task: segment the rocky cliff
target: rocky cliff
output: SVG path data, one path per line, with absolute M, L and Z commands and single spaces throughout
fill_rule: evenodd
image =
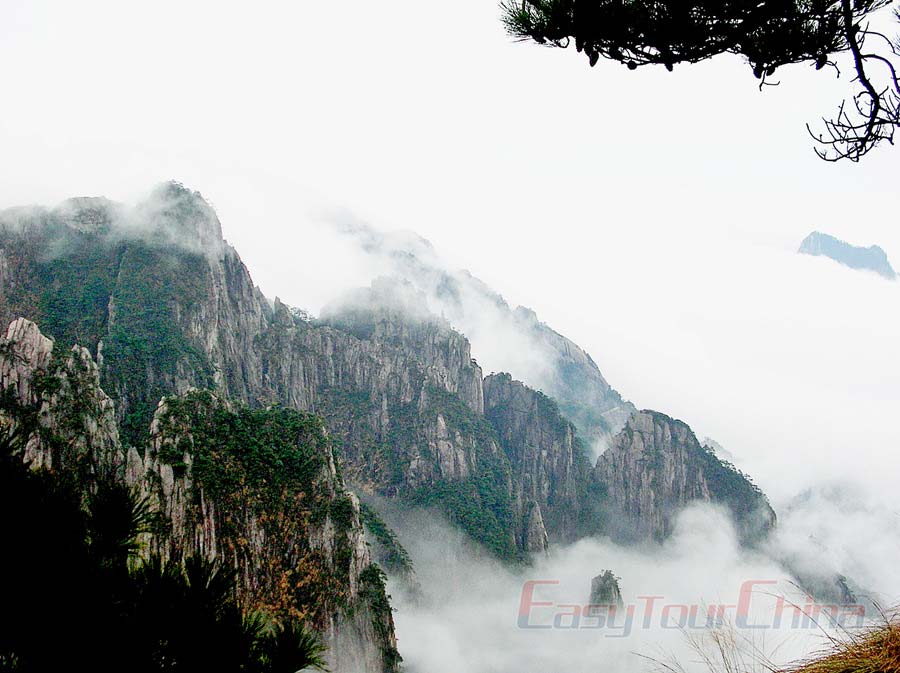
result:
M 82 477 L 121 464 L 122 456 L 113 402 L 100 387 L 97 367 L 87 350 L 76 345 L 67 351 L 54 351 L 54 342 L 42 334 L 34 323 L 21 318 L 11 322 L 0 340 L 0 390 L 2 394 L 0 419 L 6 427 L 16 428 L 27 437 L 23 459 L 37 468 L 73 471 Z
M 541 322 L 532 310 L 518 306 L 514 312 L 514 320 L 519 329 L 541 346 L 549 360 L 554 363 L 551 373 L 544 381 L 538 381 L 532 384 L 555 399 L 564 415 L 569 418 L 586 441 L 593 442 L 619 432 L 636 409 L 632 403 L 623 399 L 619 393 L 610 386 L 589 354 L 576 344 Z
M 413 283 L 386 279 L 340 300 L 318 320 L 262 295 L 235 251 L 222 238 L 218 219 L 200 195 L 172 182 L 159 188 L 147 201 L 131 209 L 100 199 L 74 199 L 55 209 L 19 209 L 0 213 L 0 318 L 32 317 L 62 345 L 84 344 L 96 360 L 101 384 L 113 399 L 122 442 L 145 458 L 160 399 L 197 389 L 213 391 L 219 399 L 262 410 L 276 404 L 321 416 L 339 445 L 344 474 L 355 488 L 440 510 L 500 558 L 515 559 L 546 546 L 548 540 L 568 540 L 609 528 L 617 516 L 606 513 L 602 490 L 653 533 L 665 533 L 669 506 L 644 507 L 641 499 L 654 489 L 648 485 L 634 503 L 622 482 L 635 466 L 623 457 L 621 469 L 598 464 L 593 476 L 577 440 L 609 437 L 634 410 L 606 383 L 590 356 L 523 309 L 512 311 L 501 298 L 465 274 L 452 275 L 405 256 L 420 272 Z M 469 325 L 473 295 L 509 337 L 538 363 L 545 391 L 560 404 L 506 376 L 483 379 L 467 338 L 428 309 L 437 294 L 450 317 Z M 674 462 L 671 469 L 685 473 L 673 503 L 707 497 L 705 482 L 691 481 L 697 471 Z
M 21 431 L 27 438 L 24 458 L 34 466 L 75 475 L 86 489 L 101 470 L 128 481 L 147 495 L 158 516 L 152 532 L 146 536 L 145 550 L 175 561 L 197 554 L 229 564 L 238 571 L 241 599 L 247 608 L 300 617 L 320 629 L 330 646 L 329 657 L 334 671 L 394 671 L 399 663 L 391 615 L 380 570 L 370 560 L 356 497 L 346 490 L 333 454 L 333 444 L 318 417 L 282 409 L 256 410 L 226 403 L 207 392 L 194 391 L 161 400 L 142 448 L 121 446 L 113 401 L 101 390 L 98 370 L 87 350 L 76 345 L 69 351 L 55 352 L 54 343 L 27 320 L 17 318 L 0 341 L 1 425 Z
M 585 480 L 591 469 L 583 446 L 577 437 L 575 427 L 561 415 L 555 401 L 513 379 L 507 374 L 487 376 L 484 383 L 486 416 L 495 429 L 509 459 L 513 476 L 514 501 L 522 526 L 520 533 L 530 551 L 543 550 L 546 538 L 556 542 L 576 540 L 582 532 L 582 506 L 585 494 Z
M 574 423 L 580 435 L 589 443 L 608 437 L 622 429 L 635 407 L 609 385 L 595 362 L 582 348 L 538 319 L 534 311 L 524 307 L 511 307 L 503 297 L 470 273 L 447 268 L 427 240 L 408 234 L 384 234 L 355 221 L 341 223 L 340 228 L 368 254 L 377 258 L 395 274 L 421 291 L 433 311 L 444 315 L 470 339 L 476 351 L 490 369 L 508 372 L 531 387 L 543 391 L 557 401 L 564 415 Z
M 342 458 L 349 479 L 366 490 L 441 509 L 494 552 L 509 559 L 520 554 L 508 462 L 489 423 L 484 418 L 482 372 L 471 356 L 469 342 L 442 320 L 413 307 L 419 304 L 406 288 L 394 283 L 378 284 L 332 308 L 320 321 L 311 321 L 277 301 L 271 305 L 256 288 L 236 252 L 221 239 L 218 220 L 199 195 L 169 183 L 133 211 L 99 200 L 70 202 L 54 210 L 13 211 L 0 215 L 0 247 L 14 268 L 4 286 L 2 308 L 5 317 L 21 314 L 33 317 L 62 343 L 86 343 L 98 360 L 103 387 L 112 392 L 125 444 L 139 446 L 144 442 L 160 398 L 197 388 L 214 390 L 223 398 L 258 407 L 276 403 L 322 415 L 342 446 Z
M 657 412 L 641 411 L 631 417 L 622 432 L 613 439 L 610 446 L 599 458 L 594 470 L 594 477 L 602 492 L 609 520 L 616 523 L 611 532 L 619 537 L 663 539 L 671 532 L 675 514 L 691 502 L 702 501 L 722 504 L 732 512 L 739 535 L 746 541 L 753 542 L 765 535 L 775 525 L 775 515 L 764 495 L 742 474 L 732 466 L 719 460 L 711 450 L 701 446 L 688 425 Z

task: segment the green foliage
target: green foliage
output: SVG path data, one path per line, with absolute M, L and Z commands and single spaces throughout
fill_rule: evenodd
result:
M 127 670 L 138 673 L 212 670 L 224 672 L 289 673 L 308 666 L 324 670 L 324 647 L 318 637 L 297 621 L 287 619 L 263 629 L 266 619 L 246 614 L 237 599 L 234 570 L 198 557 L 188 557 L 183 563 L 165 562 L 156 555 L 136 565 L 136 536 L 146 530 L 149 510 L 135 492 L 103 477 L 93 486 L 67 478 L 69 474 L 34 470 L 21 461 L 22 434 L 0 436 L 0 532 L 5 544 L 0 560 L 0 670 L 33 673 L 84 667 L 100 673 Z M 21 570 L 26 567 L 34 581 L 22 582 Z
M 117 407 L 124 416 L 121 429 L 122 438 L 135 445 L 143 441 L 159 398 L 175 391 L 175 376 L 190 377 L 199 387 L 211 384 L 212 368 L 201 348 L 187 336 L 184 320 L 199 301 L 208 295 L 208 262 L 204 256 L 164 242 L 149 243 L 139 239 L 115 239 L 107 230 L 79 231 L 50 218 L 26 233 L 0 232 L 0 242 L 7 250 L 18 277 L 8 290 L 12 310 L 37 322 L 46 335 L 53 337 L 63 352 L 75 343 L 86 347 L 96 356 L 103 341 L 103 387 L 117 402 Z
M 323 627 L 335 608 L 345 606 L 353 552 L 354 508 L 350 498 L 341 491 L 339 480 L 328 471 L 333 447 L 318 417 L 279 407 L 256 409 L 225 404 L 208 391 L 194 391 L 180 398 L 165 398 L 165 410 L 160 416 L 156 443 L 161 446 L 158 458 L 180 470 L 189 469 L 196 501 L 192 511 L 200 511 L 200 493 L 216 504 L 217 542 L 227 553 L 256 574 L 252 600 L 280 616 L 302 616 Z M 323 525 L 329 516 L 335 528 L 335 547 L 327 554 L 308 545 L 309 526 Z M 267 541 L 263 547 L 255 546 L 247 531 L 261 529 Z
M 312 493 L 316 488 L 315 479 L 323 470 L 331 446 L 323 431 L 322 423 L 317 417 L 281 407 L 254 409 L 241 406 L 229 408 L 208 391 L 193 391 L 181 398 L 165 398 L 166 410 L 160 418 L 160 439 L 177 439 L 173 446 L 164 441 L 160 459 L 175 465 L 182 464 L 185 454 L 189 454 L 192 462 L 192 475 L 209 495 L 217 499 L 226 499 L 250 487 L 261 497 L 259 505 L 271 504 L 271 498 L 279 497 L 283 489 L 290 488 L 298 492 Z
M 698 453 L 705 477 L 715 498 L 727 505 L 732 512 L 737 522 L 751 538 L 766 532 L 757 517 L 760 510 L 769 508 L 768 499 L 749 477 L 729 462 L 721 460 L 709 447 L 701 446 Z
M 325 659 L 327 650 L 318 635 L 299 622 L 290 622 L 286 624 L 280 624 L 275 626 L 263 642 L 263 651 L 264 661 L 268 669 L 275 673 L 294 673 L 300 671 L 311 670 L 328 671 Z
M 36 401 L 27 405 L 22 402 L 12 387 L 5 389 L 0 395 L 0 407 L 26 434 L 38 437 L 45 452 L 51 456 L 51 463 L 57 467 L 63 466 L 79 477 L 87 477 L 94 472 L 92 446 L 93 436 L 85 430 L 102 419 L 102 399 L 97 396 L 94 374 L 87 361 L 81 359 L 77 353 L 54 350 L 46 368 L 35 372 L 31 379 L 31 389 Z M 53 423 L 42 422 L 43 402 L 54 397 Z
M 328 321 L 320 321 L 315 324 L 330 326 L 352 335 L 361 340 L 370 340 L 374 336 L 377 326 L 376 317 L 371 311 L 363 309 L 356 310 L 350 309 L 344 309 L 339 315 L 331 317 Z
M 375 509 L 366 503 L 361 503 L 361 517 L 366 528 L 376 540 L 381 549 L 379 561 L 388 572 L 400 574 L 406 576 L 411 576 L 414 572 L 412 560 L 407 551 L 402 545 L 394 532 L 383 520 Z
M 402 466 L 393 460 L 394 452 L 392 447 L 387 447 L 374 431 L 372 418 L 378 414 L 378 407 L 373 405 L 368 392 L 350 390 L 338 387 L 324 387 L 319 392 L 316 411 L 328 420 L 329 428 L 343 441 L 345 458 L 352 465 L 374 466 L 379 483 L 392 484 L 402 482 Z
M 207 294 L 208 264 L 203 256 L 173 246 L 161 247 L 135 241 L 129 243 L 121 258 L 115 289 L 111 299 L 115 312 L 115 318 L 104 341 L 104 387 L 113 391 L 119 399 L 125 415 L 122 424 L 122 436 L 133 444 L 139 444 L 146 434 L 159 398 L 174 391 L 174 379 L 181 369 L 192 372 L 199 386 L 211 385 L 212 368 L 203 352 L 189 340 L 179 318 L 189 312 L 196 302 Z
M 99 342 L 105 333 L 109 300 L 112 295 L 124 246 L 107 244 L 97 237 L 67 229 L 52 246 L 61 249 L 60 254 L 40 260 L 37 265 L 37 279 L 40 289 L 38 316 L 29 316 L 39 321 L 43 330 L 57 341 L 68 347 L 77 343 L 88 348 L 95 353 Z
M 110 474 L 103 474 L 98 477 L 94 486 L 87 496 L 87 510 L 86 531 L 89 552 L 100 566 L 108 568 L 125 568 L 129 559 L 140 551 L 139 540 L 142 534 L 150 532 L 154 517 L 147 498 L 141 497 L 137 489 L 129 486 L 116 479 Z
M 426 407 L 423 415 L 427 418 L 439 413 L 443 416 L 449 429 L 456 431 L 465 436 L 473 437 L 481 444 L 497 444 L 497 437 L 493 428 L 485 418 L 471 410 L 459 396 L 435 385 L 428 384 L 426 388 Z
M 489 422 L 466 405 L 459 396 L 423 382 L 425 389 L 424 407 L 417 401 L 402 404 L 390 404 L 388 411 L 389 425 L 382 439 L 371 433 L 370 417 L 376 412 L 367 393 L 327 388 L 322 395 L 319 409 L 334 427 L 345 428 L 355 447 L 360 447 L 361 455 L 353 457 L 367 465 L 375 465 L 380 488 L 398 493 L 412 505 L 436 508 L 494 554 L 506 560 L 520 560 L 515 544 L 515 523 L 508 491 L 509 465 L 505 456 L 499 449 L 497 436 Z M 442 481 L 410 490 L 405 483 L 410 448 L 415 447 L 428 459 L 428 444 L 424 437 L 426 426 L 435 422 L 440 414 L 452 434 L 458 433 L 461 441 L 473 443 L 476 460 L 474 475 L 461 482 Z M 402 566 L 404 562 L 390 541 L 385 546 L 388 556 L 384 561 L 392 572 L 394 562 Z
M 349 421 L 365 418 L 369 415 L 372 405 L 369 394 L 364 391 L 355 391 L 337 387 L 324 387 L 319 392 L 320 399 L 319 403 L 328 410 L 329 416 L 336 416 Z
M 380 567 L 376 564 L 371 564 L 360 574 L 360 595 L 368 604 L 372 614 L 372 625 L 380 643 L 385 673 L 397 671 L 402 659 L 393 642 L 392 635 L 393 619 L 389 596 L 386 591 L 386 576 Z
M 493 428 L 484 417 L 472 411 L 458 396 L 430 385 L 427 389 L 427 405 L 420 418 L 433 419 L 439 414 L 443 417 L 450 431 L 474 442 L 475 470 L 470 478 L 459 481 L 444 481 L 420 487 L 410 495 L 412 502 L 418 505 L 438 508 L 474 539 L 499 558 L 509 561 L 521 561 L 522 557 L 515 544 L 516 524 L 509 493 L 510 475 L 509 463 L 504 453 L 499 450 L 499 441 Z
M 622 403 L 621 399 L 615 391 L 609 390 L 601 396 L 598 386 L 598 382 L 594 375 L 596 371 L 568 360 L 561 360 L 558 366 L 558 375 L 559 382 L 555 397 L 562 415 L 578 428 L 578 432 L 589 441 L 595 440 L 598 436 L 610 434 L 611 429 L 601 410 L 600 403 L 611 404 Z
M 132 574 L 132 599 L 126 620 L 130 671 L 206 670 L 263 673 L 291 673 L 300 669 L 292 666 L 309 667 L 325 670 L 323 655 L 325 648 L 318 636 L 301 623 L 294 621 L 273 622 L 268 616 L 257 612 L 244 613 L 235 596 L 235 574 L 218 563 L 191 556 L 182 564 L 167 563 L 153 557 Z
M 456 482 L 443 481 L 417 489 L 410 498 L 413 504 L 424 507 L 434 507 L 444 512 L 451 521 L 457 525 L 473 539 L 502 560 L 516 562 L 523 560 L 522 554 L 516 549 L 513 519 L 503 481 L 500 485 L 491 482 L 491 477 L 486 474 L 478 477 Z
M 563 435 L 568 431 L 571 426 L 568 420 L 564 418 L 557 403 L 551 398 L 540 391 L 535 391 L 535 395 L 537 402 L 538 412 L 544 421 L 551 425 L 552 430 L 556 433 Z

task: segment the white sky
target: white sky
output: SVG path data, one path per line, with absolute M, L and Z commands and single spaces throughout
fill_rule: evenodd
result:
M 423 0 L 296 2 L 67 2 L 0 0 L 0 71 L 4 88 L 0 110 L 0 206 L 52 202 L 77 194 L 133 200 L 170 177 L 202 192 L 217 208 L 226 232 L 266 294 L 316 311 L 338 290 L 366 280 L 369 270 L 346 252 L 319 220 L 328 209 L 347 209 L 380 228 L 414 230 L 431 240 L 452 266 L 465 267 L 588 349 L 613 385 L 638 404 L 680 417 L 730 448 L 778 502 L 813 481 L 853 477 L 893 489 L 900 461 L 896 412 L 900 398 L 898 285 L 792 253 L 814 227 L 859 244 L 879 243 L 900 266 L 898 152 L 887 147 L 858 164 L 827 164 L 815 158 L 804 124 L 834 110 L 848 83 L 803 66 L 779 73 L 783 85 L 759 91 L 748 67 L 728 56 L 699 66 L 632 72 L 611 63 L 590 69 L 578 53 L 513 43 L 503 34 L 494 0 Z

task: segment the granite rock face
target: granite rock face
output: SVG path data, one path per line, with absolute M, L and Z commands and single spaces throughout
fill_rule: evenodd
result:
M 298 440 L 320 452 L 320 468 L 310 484 L 274 490 L 244 482 L 239 492 L 229 493 L 208 477 L 198 474 L 194 449 L 207 417 L 231 406 L 211 394 L 192 391 L 182 398 L 163 398 L 153 420 L 149 444 L 142 453 L 131 447 L 128 455 L 127 480 L 138 486 L 163 517 L 164 523 L 148 542 L 150 548 L 164 559 L 178 559 L 197 554 L 236 566 L 245 600 L 251 605 L 284 607 L 292 605 L 291 587 L 296 584 L 316 596 L 309 617 L 325 635 L 331 669 L 338 671 L 393 671 L 396 667 L 393 617 L 371 601 L 368 574 L 373 566 L 356 495 L 347 490 L 339 473 L 327 431 L 320 421 Z
M 865 247 L 854 246 L 834 237 L 820 232 L 813 232 L 802 242 L 798 252 L 802 254 L 827 257 L 839 263 L 854 269 L 872 271 L 888 279 L 895 280 L 898 276 L 892 267 L 884 250 L 876 245 Z
M 688 435 L 672 427 L 662 467 L 643 464 L 644 439 L 631 441 L 646 419 L 624 425 L 634 410 L 605 380 L 593 360 L 583 350 L 542 323 L 527 308 L 514 310 L 471 275 L 452 275 L 422 261 L 424 253 L 399 255 L 415 273 L 416 282 L 381 280 L 329 307 L 319 320 L 261 294 L 236 251 L 222 239 L 219 219 L 200 195 L 174 183 L 162 186 L 143 204 L 131 209 L 100 199 L 75 199 L 56 209 L 22 209 L 0 212 L 0 320 L 26 315 L 66 347 L 82 343 L 98 364 L 100 382 L 113 400 L 122 445 L 143 452 L 161 399 L 199 389 L 212 391 L 221 399 L 259 409 L 279 405 L 320 416 L 339 445 L 343 475 L 354 488 L 424 506 L 436 506 L 499 556 L 509 559 L 546 548 L 546 540 L 564 541 L 615 527 L 623 515 L 645 535 L 666 535 L 672 513 L 689 500 L 723 498 L 708 481 L 715 468 L 702 467 Z M 551 366 L 538 377 L 551 399 L 506 375 L 484 379 L 466 337 L 427 307 L 438 294 L 452 324 L 467 324 L 471 295 L 525 351 Z M 578 436 L 589 443 L 625 427 L 593 471 Z M 744 488 L 754 507 L 757 496 Z
M 276 300 L 272 304 L 259 292 L 236 252 L 222 240 L 216 216 L 199 195 L 176 185 L 167 185 L 133 212 L 92 200 L 89 214 L 80 213 L 77 201 L 55 211 L 0 213 L 0 250 L 15 257 L 14 283 L 7 284 L 2 306 L 7 316 L 32 315 L 59 341 L 87 343 L 100 364 L 101 380 L 114 399 L 125 444 L 138 446 L 149 429 L 160 398 L 197 389 L 211 389 L 223 398 L 259 408 L 277 404 L 321 415 L 342 447 L 341 456 L 347 478 L 366 491 L 426 504 L 457 502 L 450 518 L 468 521 L 469 531 L 499 554 L 510 556 L 526 551 L 522 532 L 527 525 L 525 505 L 510 507 L 514 489 L 508 460 L 485 416 L 482 371 L 471 355 L 469 341 L 442 319 L 427 312 L 413 290 L 401 283 L 382 281 L 334 306 L 318 322 Z M 104 222 L 102 226 L 84 228 L 83 220 Z M 213 237 L 218 243 L 201 249 Z M 106 206 L 106 218 L 96 214 Z
M 19 430 L 27 435 L 24 459 L 34 466 L 53 470 L 66 469 L 75 470 L 84 475 L 121 462 L 120 444 L 113 402 L 100 387 L 98 369 L 87 350 L 76 345 L 67 352 L 54 353 L 54 342 L 43 335 L 34 323 L 21 318 L 9 324 L 4 336 L 0 337 L 0 389 L 8 396 L 0 413 L 0 420 L 11 429 L 22 426 Z
M 449 269 L 443 264 L 428 241 L 415 235 L 381 233 L 358 222 L 346 222 L 340 227 L 367 254 L 377 258 L 395 275 L 422 291 L 433 311 L 447 316 L 453 325 L 467 335 L 479 357 L 494 371 L 506 371 L 533 388 L 541 390 L 557 401 L 564 415 L 573 422 L 582 438 L 588 443 L 607 438 L 621 429 L 636 408 L 611 387 L 592 358 L 579 346 L 544 323 L 528 308 L 510 306 L 503 297 L 469 272 Z
M 712 451 L 701 446 L 691 429 L 684 423 L 654 411 L 641 411 L 630 418 L 625 428 L 612 441 L 611 445 L 599 458 L 594 470 L 594 477 L 602 489 L 610 517 L 621 517 L 620 536 L 662 540 L 671 533 L 675 515 L 691 502 L 699 501 L 722 504 L 731 511 L 739 534 L 747 543 L 759 540 L 775 525 L 775 515 L 764 495 L 742 474 L 732 466 L 719 460 Z
M 484 383 L 486 416 L 495 429 L 512 467 L 515 503 L 523 524 L 537 526 L 532 522 L 537 516 L 546 530 L 544 536 L 555 542 L 573 541 L 579 537 L 585 478 L 590 471 L 590 466 L 573 425 L 562 417 L 555 401 L 515 380 L 506 374 L 488 376 Z M 534 533 L 534 540 L 542 539 L 540 534 Z M 523 534 L 529 536 L 528 529 Z
M 547 358 L 554 363 L 552 373 L 542 382 L 534 385 L 546 391 L 557 402 L 564 415 L 572 421 L 585 441 L 592 442 L 614 435 L 624 427 L 628 419 L 636 410 L 632 403 L 624 399 L 605 379 L 596 363 L 586 351 L 539 320 L 532 310 L 518 306 L 514 312 L 514 323 L 525 333 L 542 346 Z
M 549 536 L 542 515 L 540 506 L 536 501 L 532 500 L 526 503 L 524 507 L 524 513 L 522 516 L 521 535 L 521 540 L 520 544 L 524 551 L 531 553 L 542 552 L 547 552 L 549 548 L 550 544 Z
M 319 613 L 312 615 L 330 647 L 329 658 L 333 671 L 395 671 L 397 661 L 384 653 L 396 653 L 392 617 L 372 601 L 371 562 L 356 497 L 345 489 L 324 427 L 318 422 L 319 438 L 306 438 L 307 443 L 320 447 L 322 467 L 315 480 L 321 517 L 308 521 L 301 517 L 278 517 L 278 510 L 229 507 L 220 494 L 195 478 L 192 454 L 185 449 L 202 429 L 197 423 L 170 423 L 167 411 L 176 398 L 161 400 L 144 449 L 123 446 L 119 438 L 114 403 L 101 388 L 97 368 L 87 350 L 75 345 L 69 352 L 54 353 L 54 344 L 30 320 L 15 319 L 0 340 L 0 390 L 3 394 L 0 424 L 6 431 L 19 429 L 26 437 L 23 459 L 36 468 L 75 473 L 86 489 L 99 471 L 112 474 L 140 489 L 163 518 L 152 534 L 146 535 L 145 550 L 174 561 L 195 554 L 236 566 L 240 592 L 249 605 L 261 608 L 277 604 L 280 588 L 299 567 L 330 578 L 329 593 L 318 604 Z M 284 500 L 292 503 L 297 496 L 286 491 Z M 210 395 L 210 405 L 226 405 Z M 340 510 L 345 514 L 338 519 L 331 512 Z M 337 604 L 338 594 L 345 609 Z M 291 569 L 283 578 L 279 572 Z

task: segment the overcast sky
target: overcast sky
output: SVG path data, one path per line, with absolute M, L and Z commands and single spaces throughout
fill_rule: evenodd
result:
M 494 0 L 423 0 L 296 2 L 64 2 L 3 0 L 0 4 L 0 69 L 4 89 L 0 117 L 0 204 L 53 203 L 71 195 L 102 195 L 129 202 L 167 178 L 203 192 L 219 211 L 226 237 L 236 246 L 265 293 L 316 311 L 337 291 L 367 280 L 371 270 L 323 225 L 335 210 L 348 211 L 382 229 L 413 229 L 432 241 L 450 266 L 468 268 L 517 304 L 524 304 L 590 351 L 612 383 L 639 406 L 665 410 L 718 439 L 751 466 L 768 492 L 784 499 L 814 477 L 894 480 L 898 463 L 896 411 L 900 396 L 898 284 L 793 254 L 805 234 L 818 228 L 859 244 L 879 243 L 900 264 L 898 152 L 886 147 L 857 165 L 824 163 L 815 157 L 804 125 L 835 109 L 849 83 L 802 66 L 778 74 L 782 84 L 760 92 L 750 70 L 738 58 L 724 57 L 699 66 L 635 72 L 604 62 L 591 70 L 577 53 L 511 42 L 503 33 Z

